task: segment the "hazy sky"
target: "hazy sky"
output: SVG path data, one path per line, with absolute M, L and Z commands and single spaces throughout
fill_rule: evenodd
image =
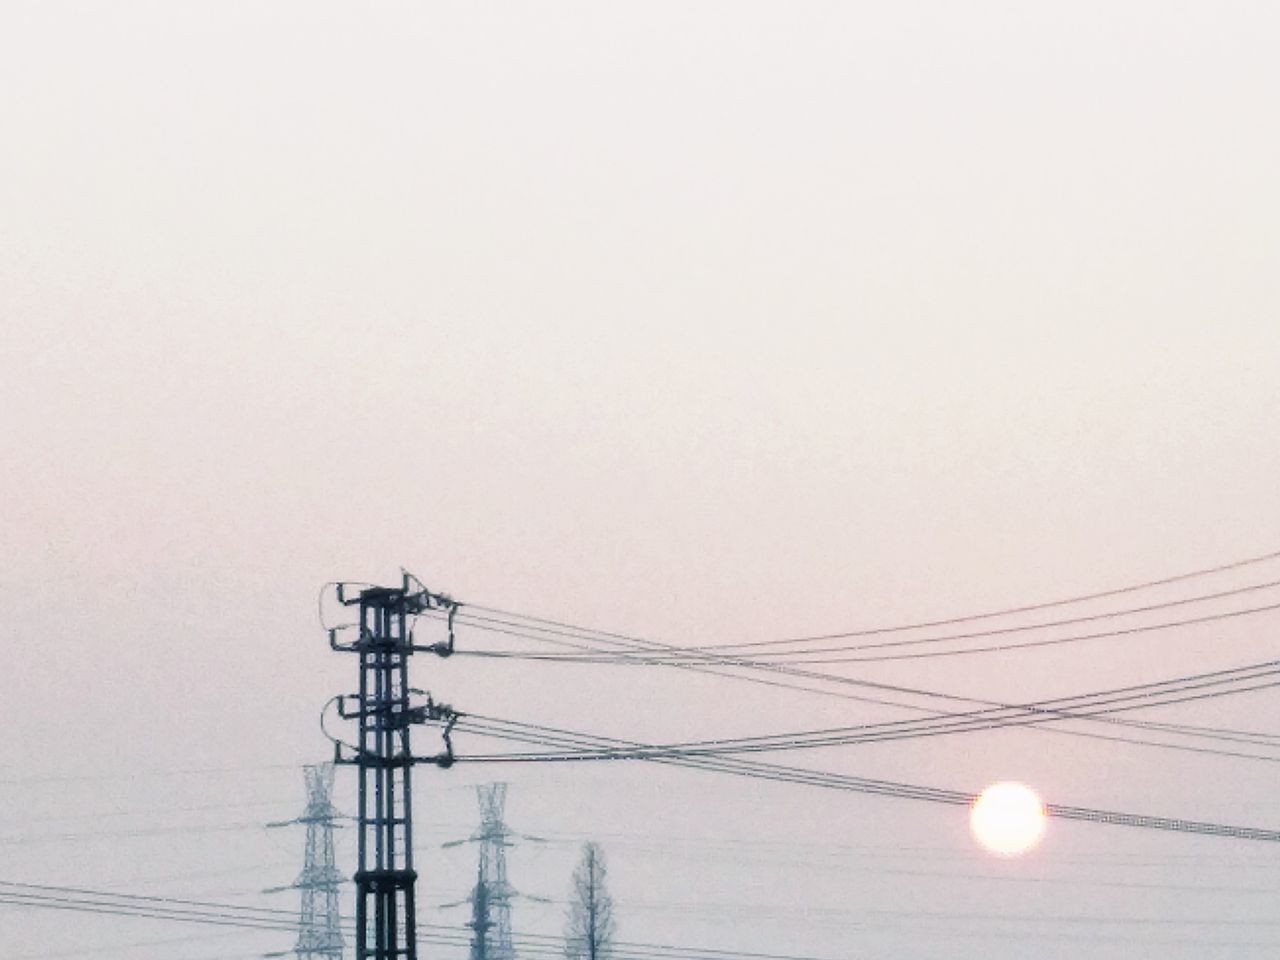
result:
M 394 580 L 401 565 L 460 599 L 688 644 L 765 639 L 929 618 L 1087 592 L 1264 553 L 1280 545 L 1280 271 L 1279 9 L 1268 3 L 841 3 L 25 2 L 0 4 L 0 638 L 5 649 L 2 879 L 293 906 L 257 892 L 296 873 L 302 836 L 259 828 L 302 807 L 301 764 L 327 755 L 315 718 L 325 699 L 353 688 L 356 664 L 329 652 L 315 618 L 315 591 L 332 579 Z M 434 908 L 472 883 L 472 852 L 434 849 L 476 819 L 468 784 L 505 777 L 513 825 L 557 842 L 513 852 L 512 881 L 528 892 L 563 898 L 579 840 L 596 836 L 609 857 L 621 935 L 631 940 L 887 960 L 1274 957 L 1280 862 L 1270 848 L 1060 823 L 1030 858 L 996 863 L 973 849 L 961 810 L 635 765 L 423 771 L 418 788 L 423 909 L 432 922 L 463 922 Z M 1276 826 L 1275 766 L 1015 731 L 835 749 L 781 761 L 967 790 L 1001 778 L 1023 779 L 1057 802 Z M 415 681 L 463 710 L 656 741 L 901 718 L 902 713 L 667 671 L 422 658 Z M 1274 658 L 1274 615 L 1030 652 L 863 667 L 848 674 L 989 698 L 1036 699 Z M 290 937 L 0 907 L 0 954 L 225 960 L 288 947 Z M 1274 693 L 1153 713 L 1153 717 L 1276 730 Z M 558 934 L 562 906 L 519 906 L 519 929 Z M 1275 578 L 1275 566 L 1211 585 Z M 339 802 L 350 807 L 354 778 L 341 772 Z

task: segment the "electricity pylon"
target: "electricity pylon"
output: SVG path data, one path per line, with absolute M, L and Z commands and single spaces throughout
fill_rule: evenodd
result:
M 444 906 L 457 906 L 469 902 L 472 908 L 472 919 L 468 926 L 472 928 L 471 960 L 516 960 L 512 939 L 511 906 L 515 896 L 547 903 L 543 898 L 520 894 L 509 884 L 507 871 L 506 849 L 513 846 L 512 838 L 517 837 L 538 842 L 541 838 L 515 834 L 505 825 L 504 812 L 507 786 L 504 782 L 476 786 L 481 815 L 481 827 L 471 837 L 443 844 L 446 848 L 471 843 L 478 844 L 477 881 L 472 893 L 466 900 Z
M 294 883 L 286 887 L 272 888 L 269 893 L 298 888 L 301 892 L 298 936 L 293 950 L 298 960 L 342 960 L 343 946 L 339 901 L 339 886 L 345 881 L 335 865 L 334 823 L 342 817 L 331 803 L 331 794 L 334 778 L 333 763 L 304 766 L 308 800 L 304 814 L 292 820 L 268 824 L 269 828 L 303 824 L 307 827 L 304 866 Z M 286 956 L 286 952 L 266 954 L 270 957 Z
M 408 685 L 407 658 L 417 650 L 448 656 L 453 650 L 453 617 L 458 605 L 448 597 L 430 592 L 406 572 L 401 587 L 369 587 L 350 597 L 342 583 L 337 586 L 337 600 L 345 606 L 358 607 L 357 640 L 340 644 L 337 629 L 328 631 L 332 649 L 360 655 L 359 693 L 335 698 L 340 717 L 358 720 L 358 743 L 350 747 L 335 739 L 335 763 L 355 765 L 359 770 L 358 831 L 358 868 L 356 874 L 356 960 L 417 960 L 415 884 L 417 877 L 413 862 L 411 767 L 423 761 L 447 768 L 453 761 L 450 733 L 457 716 L 453 710 Z M 446 611 L 449 630 L 448 641 L 426 646 L 415 645 L 411 627 L 412 618 L 429 611 Z M 415 756 L 410 739 L 411 726 L 429 723 L 440 724 L 444 750 L 427 756 Z

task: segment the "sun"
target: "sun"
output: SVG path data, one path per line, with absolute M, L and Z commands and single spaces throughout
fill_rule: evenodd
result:
M 1001 856 L 1016 856 L 1034 847 L 1045 833 L 1047 816 L 1045 808 L 1039 797 L 1027 786 L 1014 782 L 1000 782 L 987 787 L 974 801 L 971 808 L 970 827 L 974 836 L 983 847 Z

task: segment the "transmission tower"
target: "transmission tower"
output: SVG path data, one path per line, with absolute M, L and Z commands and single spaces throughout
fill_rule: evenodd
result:
M 469 837 L 444 844 L 446 848 L 471 843 L 478 844 L 477 881 L 472 893 L 466 900 L 444 905 L 453 907 L 470 902 L 473 920 L 468 924 L 472 929 L 471 960 L 515 960 L 511 918 L 512 902 L 516 897 L 550 903 L 544 898 L 519 893 L 509 884 L 505 851 L 514 845 L 513 837 L 541 843 L 541 838 L 513 833 L 504 821 L 507 784 L 491 783 L 476 787 L 481 817 L 480 829 Z
M 266 892 L 296 889 L 301 891 L 298 937 L 293 950 L 298 960 L 342 960 L 343 946 L 339 901 L 339 886 L 345 881 L 335 866 L 334 835 L 335 822 L 342 817 L 330 802 L 335 771 L 332 763 L 304 766 L 308 802 L 304 814 L 293 820 L 268 824 L 269 828 L 301 824 L 306 825 L 306 843 L 304 865 L 300 874 L 291 886 L 274 888 Z M 286 956 L 287 951 L 266 956 Z
M 358 830 L 358 868 L 356 874 L 356 960 L 416 960 L 415 882 L 418 876 L 413 866 L 411 769 L 414 763 L 428 762 L 447 768 L 453 761 L 450 733 L 457 714 L 408 684 L 407 660 L 414 651 L 429 651 L 445 657 L 453 650 L 453 615 L 458 605 L 445 596 L 431 593 L 406 572 L 401 587 L 369 587 L 350 597 L 344 583 L 337 586 L 337 600 L 346 607 L 358 607 L 357 640 L 340 644 L 337 629 L 328 631 L 332 648 L 360 655 L 359 693 L 335 698 L 340 716 L 358 721 L 358 743 L 350 747 L 335 739 L 335 763 L 355 765 L 359 770 Z M 415 617 L 429 611 L 445 611 L 449 629 L 448 641 L 426 646 L 415 645 L 411 625 Z M 426 756 L 415 756 L 409 737 L 412 726 L 429 723 L 440 724 L 444 750 Z
M 476 787 L 481 813 L 481 826 L 477 839 L 479 843 L 479 877 L 486 893 L 493 929 L 487 960 L 515 960 L 512 946 L 511 911 L 512 890 L 507 877 L 506 850 L 511 844 L 504 818 L 504 812 L 507 784 L 495 783 Z

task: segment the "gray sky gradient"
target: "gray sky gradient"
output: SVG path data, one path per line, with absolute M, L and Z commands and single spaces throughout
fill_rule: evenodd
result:
M 313 608 L 325 580 L 395 578 L 401 564 L 460 599 L 686 643 L 758 640 L 947 615 L 1090 591 L 1266 552 L 1280 543 L 1280 322 L 1276 8 L 1263 3 L 180 3 L 10 2 L 0 10 L 0 532 L 0 639 L 7 654 L 1 878 L 262 902 L 257 890 L 292 878 L 302 838 L 258 829 L 302 806 L 301 763 L 324 758 L 318 708 L 354 682 L 354 664 L 327 651 Z M 999 863 L 974 850 L 960 811 L 633 765 L 510 769 L 512 824 L 557 842 L 514 853 L 513 881 L 528 892 L 564 897 L 580 839 L 600 838 L 609 857 L 621 936 L 635 940 L 864 958 L 1249 958 L 1275 955 L 1276 855 L 1250 846 L 1057 823 L 1032 857 Z M 789 762 L 969 790 L 1011 776 L 1059 802 L 1276 826 L 1275 766 L 1020 732 L 830 749 Z M 465 710 L 652 740 L 745 734 L 901 717 L 901 713 L 668 672 L 422 658 L 417 682 Z M 1054 696 L 1274 657 L 1275 616 L 1013 655 L 865 666 L 850 674 L 994 699 Z M 119 947 L 119 957 L 223 960 L 287 947 L 289 938 L 0 908 L 0 954 Z M 463 767 L 421 776 L 423 903 L 456 899 L 472 881 L 469 853 L 432 850 L 475 819 L 469 786 L 496 771 Z M 1161 718 L 1274 730 L 1274 694 L 1153 713 Z M 559 906 L 519 910 L 522 929 L 559 933 Z

